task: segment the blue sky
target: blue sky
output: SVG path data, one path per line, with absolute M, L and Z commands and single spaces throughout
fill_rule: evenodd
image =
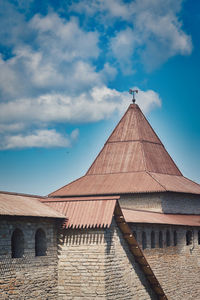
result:
M 9 1 L 1 0 L 0 7 L 0 155 L 0 190 L 12 191 L 45 195 L 79 177 L 85 173 L 131 101 L 131 97 L 128 93 L 129 88 L 138 87 L 137 101 L 166 148 L 185 176 L 200 183 L 200 78 L 199 74 L 200 66 L 200 1 L 162 0 L 140 0 L 130 1 L 114 0 L 48 1 L 29 1 L 21 0 Z

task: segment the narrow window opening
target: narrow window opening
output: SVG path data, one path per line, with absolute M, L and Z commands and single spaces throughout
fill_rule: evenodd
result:
M 11 239 L 11 244 L 12 258 L 19 258 L 23 257 L 24 251 L 24 237 L 23 232 L 19 229 L 15 229 L 13 232 Z
M 166 235 L 166 246 L 169 247 L 171 243 L 170 242 L 170 234 L 169 230 L 167 230 Z
M 147 248 L 147 244 L 146 233 L 144 232 L 142 232 L 142 248 L 145 249 Z
M 200 231 L 198 231 L 198 245 L 200 245 Z
M 177 246 L 177 233 L 178 232 L 174 231 L 173 240 L 174 238 L 174 246 Z
M 36 232 L 35 237 L 35 256 L 45 256 L 46 254 L 47 248 L 46 237 L 45 233 L 42 229 L 38 229 Z
M 151 248 L 155 248 L 155 233 L 153 230 L 151 233 Z
M 192 231 L 187 231 L 186 234 L 186 245 L 191 245 L 192 243 Z
M 159 248 L 163 248 L 163 234 L 160 230 L 159 235 Z

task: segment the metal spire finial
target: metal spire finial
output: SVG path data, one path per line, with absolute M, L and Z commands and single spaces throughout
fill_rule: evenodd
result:
M 129 94 L 132 94 L 133 96 L 132 101 L 134 104 L 136 100 L 135 99 L 135 93 L 138 93 L 138 90 L 135 90 L 129 89 Z

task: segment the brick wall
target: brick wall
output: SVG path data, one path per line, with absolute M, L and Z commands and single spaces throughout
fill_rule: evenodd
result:
M 40 299 L 44 300 L 51 299 L 57 299 L 57 240 L 54 220 L 50 220 L 43 218 L 26 218 L 20 217 L 16 218 L 12 217 L 1 217 L 0 222 L 0 299 L 25 299 L 29 300 L 34 299 Z M 13 232 L 17 227 L 24 233 L 24 255 L 20 258 L 11 258 L 11 237 Z M 42 228 L 46 234 L 47 242 L 47 256 L 35 256 L 35 233 L 38 228 Z
M 149 286 L 143 274 L 134 260 L 119 230 L 113 222 L 110 228 L 98 230 L 93 229 L 83 230 L 66 230 L 61 232 L 59 244 L 59 258 L 58 281 L 59 300 L 70 299 L 121 299 L 139 299 L 141 300 L 156 299 Z
M 200 299 L 200 246 L 198 243 L 198 232 L 200 228 L 195 228 L 180 226 L 171 226 L 132 224 L 131 226 L 133 231 L 137 232 L 137 240 L 142 248 L 142 232 L 146 232 L 147 238 L 147 248 L 143 251 L 151 267 L 158 279 L 169 299 L 176 300 Z M 187 229 L 193 231 L 192 244 L 190 245 L 186 245 L 186 233 Z M 153 229 L 155 236 L 155 248 L 151 250 L 151 233 Z M 163 248 L 159 248 L 159 231 L 163 232 Z M 166 239 L 166 233 L 168 229 L 170 233 L 170 246 L 167 246 Z M 174 247 L 173 235 L 175 230 L 177 234 L 177 245 Z

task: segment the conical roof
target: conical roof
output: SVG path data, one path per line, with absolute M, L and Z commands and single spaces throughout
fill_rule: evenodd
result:
M 182 176 L 180 171 L 166 150 L 164 146 L 145 117 L 137 104 L 131 104 L 126 112 L 108 139 L 103 148 L 87 172 L 86 175 L 54 192 L 49 195 L 54 197 L 59 196 L 94 195 L 137 193 L 154 192 L 165 192 L 167 191 L 178 192 L 200 194 L 200 185 L 189 180 Z
M 181 173 L 169 155 L 158 137 L 142 113 L 138 105 L 134 104 L 131 104 L 123 117 L 105 144 L 102 150 L 90 168 L 87 173 L 88 175 L 101 174 L 121 173 L 128 172 L 137 172 L 146 171 L 165 174 L 175 175 L 179 176 Z

